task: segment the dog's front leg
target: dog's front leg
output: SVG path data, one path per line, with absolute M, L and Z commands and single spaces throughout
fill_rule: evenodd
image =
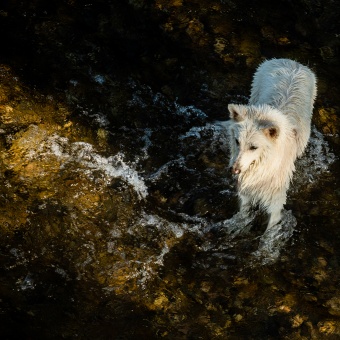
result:
M 240 195 L 240 210 L 241 214 L 245 217 L 248 217 L 251 206 L 251 200 L 249 196 L 244 195 Z
M 270 205 L 267 209 L 267 211 L 269 215 L 269 220 L 267 228 L 267 230 L 280 222 L 282 217 L 282 213 L 283 207 L 286 201 L 286 195 L 285 193 L 283 194 L 281 193 L 274 196 Z

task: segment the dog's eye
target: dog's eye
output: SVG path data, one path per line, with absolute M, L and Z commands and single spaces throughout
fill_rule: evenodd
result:
M 239 141 L 236 139 L 235 138 L 236 145 L 239 146 Z
M 255 149 L 259 148 L 253 145 L 251 145 L 249 149 L 252 151 L 257 150 Z

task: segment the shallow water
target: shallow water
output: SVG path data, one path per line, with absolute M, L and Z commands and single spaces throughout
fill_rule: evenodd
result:
M 3 214 L 3 238 L 9 241 L 2 245 L 2 288 L 4 320 L 10 325 L 6 331 L 8 337 L 16 333 L 16 320 L 24 321 L 23 335 L 27 336 L 49 328 L 53 337 L 82 337 L 94 336 L 105 338 L 144 336 L 210 338 L 238 337 L 254 328 L 253 323 L 260 323 L 256 330 L 259 337 L 302 329 L 306 334 L 315 327 L 320 334 L 337 332 L 336 317 L 321 317 L 328 310 L 337 312 L 336 287 L 337 275 L 330 274 L 337 269 L 336 238 L 331 233 L 338 220 L 337 200 L 329 199 L 325 187 L 332 187 L 337 159 L 321 133 L 315 127 L 305 155 L 299 160 L 288 200 L 289 211 L 285 211 L 283 221 L 273 230 L 265 232 L 261 222 L 261 214 L 255 212 L 248 220 L 237 214 L 235 183 L 227 168 L 228 160 L 225 133 L 221 125 L 206 122 L 207 115 L 193 106 L 186 107 L 175 103 L 173 115 L 186 123 L 170 136 L 174 148 L 165 154 L 159 154 L 168 126 L 137 128 L 125 127 L 113 132 L 97 130 L 98 139 L 85 141 L 72 121 L 59 128 L 55 123 L 31 122 L 22 132 L 6 134 L 7 142 L 2 164 L 6 169 L 2 186 Z M 273 321 L 286 327 L 284 331 L 267 329 Z M 106 146 L 105 153 L 95 149 L 107 144 L 108 135 L 113 148 Z M 334 330 L 323 330 L 323 322 L 334 323 Z M 157 105 L 162 95 L 148 93 Z M 135 93 L 132 105 L 140 105 L 140 100 Z M 163 98 L 162 106 L 172 105 Z M 192 118 L 197 120 L 197 125 L 190 124 Z M 120 152 L 114 149 L 120 142 Z M 16 218 L 13 210 L 19 207 Z
M 339 239 L 339 165 L 336 115 L 338 99 L 324 89 L 333 89 L 337 85 L 316 55 L 310 56 L 320 76 L 320 97 L 316 105 L 311 139 L 303 157 L 298 160 L 282 220 L 276 228 L 265 232 L 265 216 L 256 210 L 246 219 L 238 214 L 235 181 L 228 169 L 228 151 L 225 132 L 219 122 L 227 114 L 220 108 L 228 101 L 244 103 L 248 100 L 244 83 L 249 85 L 249 77 L 261 55 L 248 50 L 253 36 L 247 29 L 240 40 L 242 53 L 231 60 L 225 40 L 215 41 L 214 50 L 228 66 L 217 63 L 207 69 L 193 58 L 185 61 L 188 52 L 178 51 L 178 61 L 164 61 L 164 70 L 177 63 L 193 83 L 192 95 L 185 99 L 188 90 L 176 86 L 176 82 L 165 88 L 147 80 L 155 76 L 153 62 L 145 61 L 151 56 L 144 50 L 145 69 L 140 73 L 121 64 L 123 69 L 97 66 L 96 54 L 86 57 L 75 48 L 71 61 L 82 71 L 55 75 L 53 86 L 42 76 L 45 65 L 31 73 L 26 69 L 22 72 L 16 59 L 10 66 L 5 57 L 0 69 L 1 84 L 0 169 L 0 223 L 1 227 L 0 260 L 0 330 L 2 338 L 45 339 L 133 339 L 138 338 L 201 339 L 336 339 L 340 336 Z M 209 41 L 196 21 L 192 21 L 186 31 L 199 45 Z M 283 56 L 306 54 L 306 47 L 297 45 L 281 50 Z M 82 62 L 91 58 L 95 61 L 87 69 Z M 217 25 L 212 31 L 221 32 L 228 28 Z M 227 77 L 230 85 L 215 80 Z M 168 6 L 181 6 L 181 2 L 170 2 Z M 34 28 L 42 34 L 40 24 Z M 324 118 L 332 117 L 331 125 Z M 40 81 L 33 79 L 36 71 Z M 67 79 L 61 89 L 61 79 Z M 245 57 L 248 62 L 239 64 Z M 238 79 L 241 85 L 235 89 Z

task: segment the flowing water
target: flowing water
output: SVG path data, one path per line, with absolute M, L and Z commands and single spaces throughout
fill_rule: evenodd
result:
M 0 257 L 0 337 L 4 339 L 154 339 L 337 339 L 340 335 L 340 235 L 337 230 L 340 218 L 339 203 L 339 181 L 338 136 L 333 126 L 313 121 L 312 135 L 305 153 L 297 162 L 282 221 L 269 231 L 265 230 L 265 215 L 255 210 L 247 219 L 238 213 L 235 180 L 227 167 L 229 155 L 225 131 L 218 121 L 225 113 L 212 114 L 208 106 L 214 105 L 217 86 L 209 72 L 193 67 L 194 88 L 199 88 L 197 100 L 181 100 L 167 90 L 146 84 L 133 72 L 124 77 L 115 70 L 102 71 L 87 70 L 87 79 L 70 73 L 64 90 L 34 88 L 27 79 L 27 70 L 20 76 L 4 62 L 0 68 L 1 87 L 0 166 L 0 220 L 1 230 Z M 248 95 L 230 89 L 221 100 L 245 103 Z M 315 111 L 330 114 L 339 101 L 331 96 L 329 106 L 320 99 Z M 317 69 L 321 75 L 321 93 L 325 94 L 328 70 Z M 74 53 L 74 62 L 81 64 L 84 56 Z M 242 81 L 250 80 L 248 70 Z M 293 53 L 306 52 L 297 48 Z M 187 68 L 191 60 L 181 66 Z M 323 63 L 314 63 L 315 69 Z

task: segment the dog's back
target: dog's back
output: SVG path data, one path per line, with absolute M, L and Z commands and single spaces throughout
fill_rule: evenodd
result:
M 307 144 L 310 134 L 310 128 L 313 105 L 316 95 L 316 79 L 314 73 L 307 67 L 295 61 L 287 59 L 273 59 L 264 62 L 260 65 L 255 74 L 253 79 L 251 95 L 249 102 L 250 105 L 256 105 L 267 104 L 279 110 L 287 116 L 295 128 L 298 151 L 298 157 L 302 154 Z

